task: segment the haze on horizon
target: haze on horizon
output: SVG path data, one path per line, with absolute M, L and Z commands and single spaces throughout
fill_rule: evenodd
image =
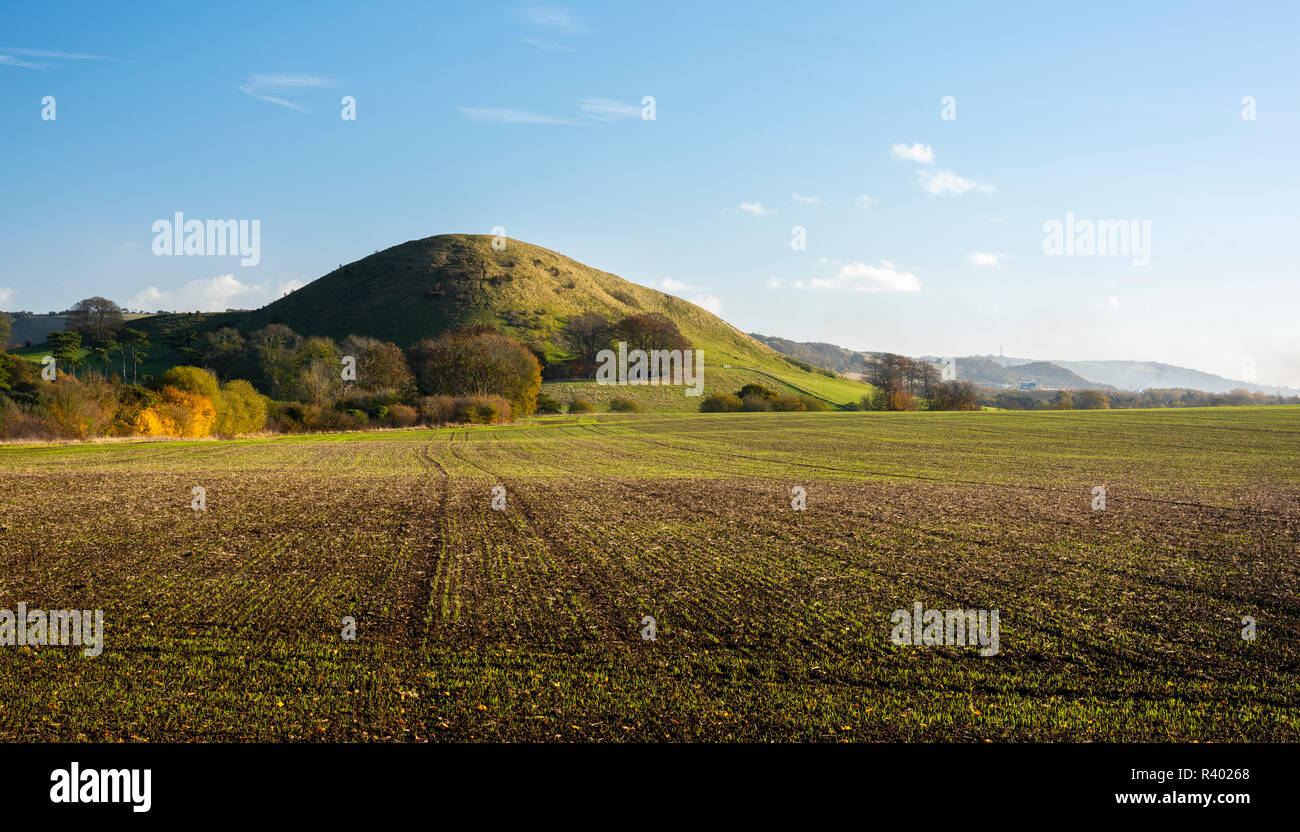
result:
M 245 2 L 158 12 L 85 3 L 0 11 L 0 98 L 5 104 L 0 211 L 0 309 L 45 312 L 100 294 L 134 309 L 254 307 L 375 250 L 439 233 L 504 233 L 698 303 L 744 331 L 915 355 L 999 354 L 1050 360 L 1148 359 L 1238 378 L 1252 357 L 1258 383 L 1300 387 L 1300 281 L 1294 256 L 1300 100 L 1294 44 L 1300 9 L 1284 2 L 1223 9 L 1212 3 L 1092 4 L 1042 19 L 1025 3 L 921 11 L 850 4 L 657 4 L 651 9 L 521 2 L 469 8 L 379 3 L 388 13 L 326 2 L 312 15 Z M 178 211 L 191 218 L 260 220 L 262 252 L 255 267 L 229 256 L 154 257 L 152 224 Z M 1132 220 L 1149 229 L 1149 256 L 1047 255 L 1045 223 Z M 46 96 L 56 100 L 57 118 L 42 119 Z M 355 121 L 342 118 L 347 96 L 355 101 Z

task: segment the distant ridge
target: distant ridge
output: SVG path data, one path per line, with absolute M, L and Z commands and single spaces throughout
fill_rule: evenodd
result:
M 1087 361 L 1041 360 L 984 355 L 955 357 L 958 378 L 993 387 L 1016 387 L 1023 383 L 1033 384 L 1040 389 L 1110 389 L 1136 391 L 1155 388 L 1181 388 L 1213 393 L 1225 393 L 1239 389 L 1272 395 L 1299 395 L 1299 389 L 1236 380 L 1197 370 L 1156 362 L 1112 360 Z M 752 334 L 754 338 L 787 355 L 840 372 L 865 373 L 867 358 L 878 353 L 851 350 L 823 342 L 798 342 L 777 337 Z M 937 356 L 919 356 L 940 365 L 944 359 Z

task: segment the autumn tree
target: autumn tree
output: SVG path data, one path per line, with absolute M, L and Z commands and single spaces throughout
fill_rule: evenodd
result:
M 412 348 L 412 366 L 421 393 L 428 395 L 440 394 L 458 396 L 483 395 L 500 395 L 510 401 L 514 413 L 526 415 L 534 412 L 541 381 L 539 364 L 535 356 L 523 345 L 494 331 L 476 332 L 463 330 L 449 332 L 438 338 L 421 341 Z
M 565 324 L 562 335 L 566 346 L 574 354 L 578 361 L 580 374 L 585 377 L 594 377 L 596 370 L 597 356 L 600 351 L 609 348 L 613 340 L 615 327 L 608 319 L 598 313 L 588 312 L 570 318 Z

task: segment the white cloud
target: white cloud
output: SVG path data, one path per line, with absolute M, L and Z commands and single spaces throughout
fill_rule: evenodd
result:
M 533 4 L 513 10 L 514 15 L 528 24 L 570 33 L 582 31 L 571 11 L 566 8 L 541 4 Z
M 572 120 L 554 117 L 520 110 L 500 109 L 489 109 L 469 107 L 460 107 L 459 110 L 467 117 L 474 121 L 486 123 L 511 124 L 541 124 L 574 125 L 580 123 Z
M 1108 308 L 1113 309 L 1120 307 L 1120 301 L 1118 297 L 1114 296 L 1110 296 L 1108 302 Z
M 547 38 L 535 37 L 523 37 L 520 41 L 537 49 L 543 51 L 572 51 L 570 47 Z
M 604 122 L 611 122 L 617 119 L 640 117 L 641 107 L 636 104 L 628 104 L 615 100 L 599 98 L 578 99 L 579 107 L 585 117 Z
M 1001 266 L 1007 255 L 1003 253 L 979 252 L 971 252 L 968 256 L 969 262 L 976 267 L 987 267 L 996 268 Z
M 773 277 L 768 279 L 767 284 L 768 288 L 779 288 L 782 284 L 782 279 L 778 277 Z
M 665 278 L 656 284 L 660 290 L 667 292 L 678 292 L 687 290 L 692 288 L 690 285 L 678 280 L 671 278 Z
M 150 286 L 126 302 L 126 307 L 149 310 L 196 311 L 223 311 L 228 308 L 252 308 L 260 306 L 304 284 L 295 279 L 282 283 L 274 294 L 263 284 L 247 284 L 240 281 L 231 273 L 206 279 L 193 280 L 174 290 L 162 290 L 155 286 Z
M 768 209 L 764 208 L 761 202 L 756 201 L 754 202 L 743 202 L 739 203 L 739 208 L 756 216 L 766 216 L 776 213 L 776 209 Z
M 723 301 L 719 297 L 712 295 L 697 295 L 689 299 L 690 302 L 716 315 L 720 314 L 723 308 Z
M 13 56 L 18 55 L 28 57 L 47 58 L 69 60 L 116 60 L 102 56 L 12 47 L 0 47 L 0 62 L 0 66 L 6 66 L 41 70 L 53 64 L 24 60 Z
M 925 190 L 932 195 L 961 195 L 974 190 L 987 194 L 991 194 L 995 191 L 992 186 L 974 182 L 957 175 L 952 170 L 942 170 L 937 172 L 927 171 L 918 171 L 918 175 Z
M 866 207 L 878 201 L 876 199 L 868 195 L 861 195 L 855 199 L 855 204 L 856 204 L 862 207 Z
M 807 204 L 817 203 L 821 201 L 821 197 L 817 196 L 803 196 L 797 193 L 793 193 L 792 196 L 795 201 Z
M 25 61 L 21 59 L 8 55 L 0 54 L 0 66 L 7 66 L 16 68 L 43 69 L 48 65 L 43 63 Z
M 275 74 L 254 74 L 249 76 L 246 83 L 237 87 L 240 91 L 258 99 L 301 112 L 308 112 L 305 108 L 294 102 L 267 94 L 267 90 L 317 88 L 333 86 L 333 81 L 316 76 Z
M 839 273 L 829 278 L 814 278 L 807 281 L 799 281 L 793 284 L 796 288 L 803 288 L 832 290 L 847 289 L 857 292 L 873 293 L 884 292 L 913 292 L 921 290 L 921 286 L 916 276 L 909 272 L 901 271 L 890 261 L 882 260 L 882 266 L 873 266 L 860 262 L 847 263 L 841 266 Z
M 0 287 L 0 305 L 5 305 L 9 303 L 15 293 L 15 289 Z
M 934 159 L 934 152 L 930 146 L 914 143 L 910 146 L 899 143 L 891 146 L 891 153 L 897 159 L 914 161 L 923 164 L 931 164 Z

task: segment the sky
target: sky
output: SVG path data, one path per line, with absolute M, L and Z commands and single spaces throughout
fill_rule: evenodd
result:
M 440 233 L 503 233 L 700 304 L 745 331 L 914 355 L 998 354 L 1052 360 L 1118 359 L 1163 361 L 1241 379 L 1300 387 L 1300 271 L 1295 254 L 1300 135 L 1300 3 L 941 4 L 666 2 L 648 4 L 412 3 L 7 3 L 0 7 L 0 309 L 47 312 L 99 294 L 135 310 L 254 308 L 337 267 L 389 246 Z M 154 225 L 180 211 L 187 219 L 259 221 L 258 264 L 233 256 L 157 256 Z M 1121 222 L 1136 233 L 1123 253 L 1087 254 L 1085 222 Z M 1052 249 L 1053 220 L 1063 226 L 1073 216 L 1071 245 Z

